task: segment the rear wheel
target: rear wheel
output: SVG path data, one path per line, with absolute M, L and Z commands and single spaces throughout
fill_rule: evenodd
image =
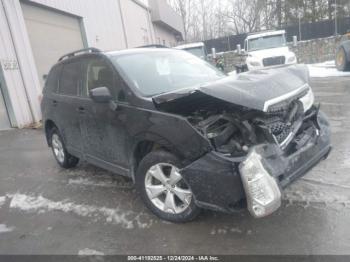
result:
M 179 223 L 191 221 L 199 214 L 200 210 L 195 204 L 193 193 L 188 185 L 181 175 L 179 171 L 181 167 L 181 163 L 177 157 L 170 153 L 165 151 L 154 151 L 147 155 L 141 162 L 138 168 L 136 179 L 136 184 L 139 192 L 146 206 L 156 215 L 162 219 L 172 222 Z
M 336 66 L 339 71 L 346 71 L 350 70 L 350 61 L 347 60 L 346 52 L 345 51 L 343 47 L 341 47 L 337 50 L 336 57 Z
M 60 166 L 67 169 L 75 167 L 78 163 L 79 159 L 69 154 L 66 149 L 65 145 L 61 136 L 57 128 L 53 127 L 50 132 L 50 142 L 52 150 L 52 151 L 57 162 Z

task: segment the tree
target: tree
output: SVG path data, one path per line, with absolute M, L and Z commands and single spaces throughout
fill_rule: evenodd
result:
M 175 11 L 179 13 L 182 19 L 182 20 L 184 27 L 184 37 L 185 41 L 187 40 L 189 31 L 193 20 L 193 15 L 192 11 L 193 5 L 193 0 L 168 0 L 168 3 L 173 7 Z

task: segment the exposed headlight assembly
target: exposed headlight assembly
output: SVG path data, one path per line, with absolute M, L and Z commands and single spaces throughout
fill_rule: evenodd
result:
M 259 218 L 264 217 L 272 213 L 278 209 L 281 205 L 281 192 L 279 187 L 276 181 L 268 172 L 264 167 L 261 161 L 262 160 L 261 156 L 254 150 L 250 152 L 250 153 L 245 161 L 241 163 L 240 170 L 241 178 L 245 192 L 247 201 L 248 209 L 252 216 Z
M 306 112 L 313 106 L 314 102 L 315 99 L 314 94 L 311 88 L 309 88 L 309 90 L 305 96 L 301 98 L 300 99 L 301 103 L 302 102 L 304 108 L 304 112 Z

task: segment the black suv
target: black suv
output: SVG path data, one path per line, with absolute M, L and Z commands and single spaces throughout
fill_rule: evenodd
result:
M 281 190 L 327 156 L 331 149 L 329 125 L 324 115 L 314 103 L 314 95 L 308 83 L 309 77 L 305 66 L 297 65 L 250 72 L 235 76 L 228 76 L 206 62 L 184 51 L 168 49 L 143 48 L 112 52 L 104 52 L 91 48 L 72 53 L 62 57 L 49 73 L 45 87 L 42 105 L 43 118 L 47 140 L 59 165 L 65 168 L 72 168 L 81 160 L 133 179 L 144 202 L 151 211 L 163 219 L 175 222 L 184 222 L 195 218 L 201 208 L 231 212 L 247 207 L 253 216 L 262 217 L 273 213 L 281 205 Z

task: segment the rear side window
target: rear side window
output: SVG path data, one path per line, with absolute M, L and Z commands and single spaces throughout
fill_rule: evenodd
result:
M 59 89 L 59 93 L 63 95 L 66 95 L 77 96 L 78 94 L 80 80 L 81 70 L 80 62 L 72 62 L 74 63 L 65 64 L 63 67 L 60 80 Z
M 52 68 L 49 74 L 45 85 L 44 92 L 45 93 L 56 93 L 58 88 L 58 81 L 60 73 L 62 68 L 59 66 L 54 66 L 56 67 Z

